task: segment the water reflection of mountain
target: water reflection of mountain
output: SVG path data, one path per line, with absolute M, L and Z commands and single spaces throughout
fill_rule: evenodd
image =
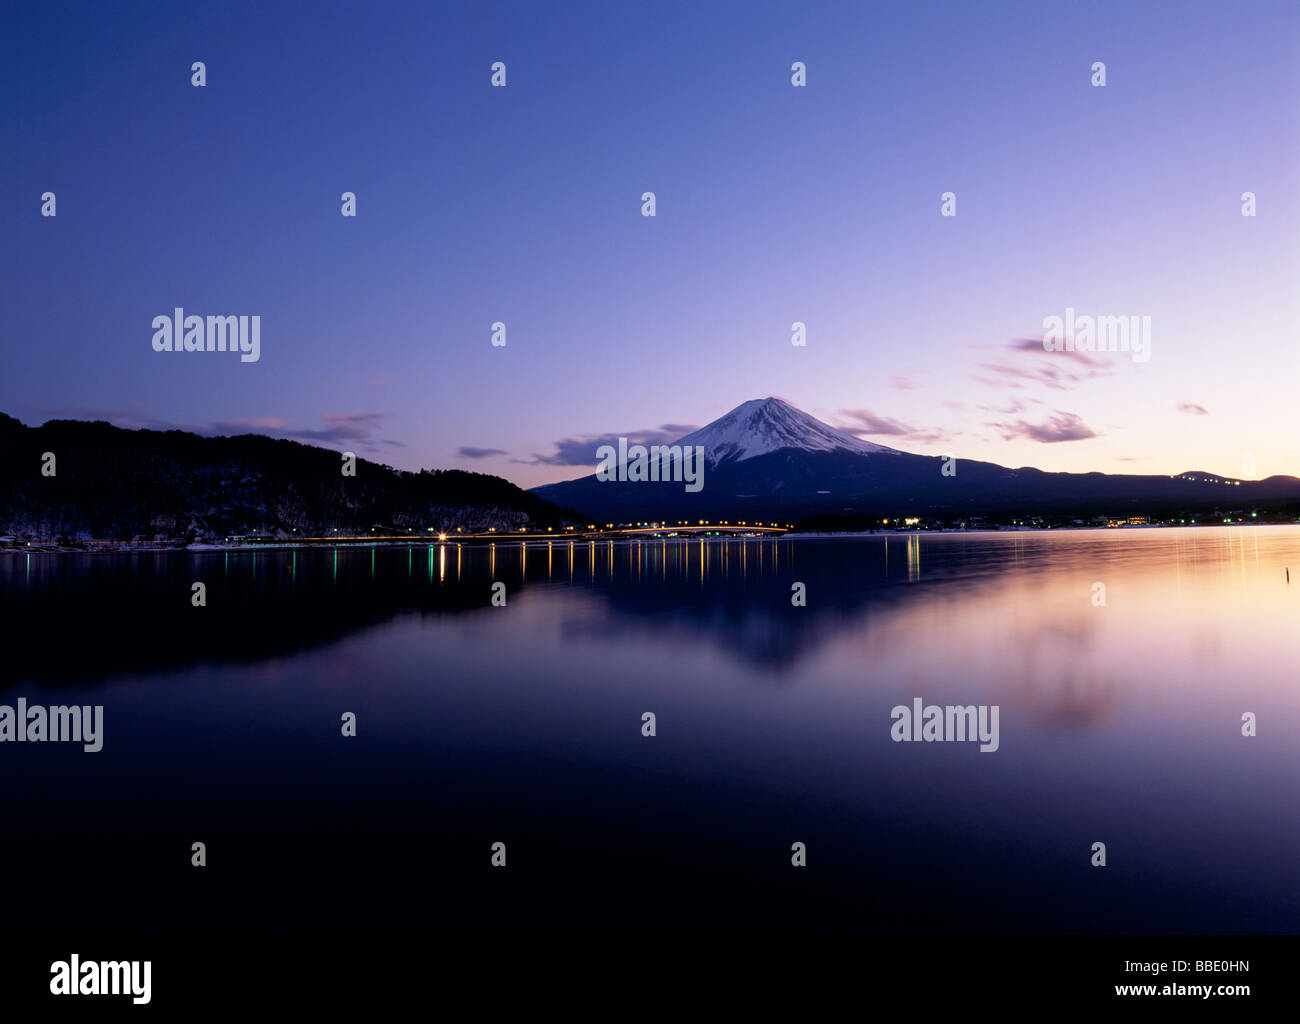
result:
M 943 601 L 943 607 L 970 616 L 986 615 L 980 637 L 1005 629 L 994 613 L 998 597 L 1033 579 L 1046 588 L 1058 584 L 1063 572 L 1077 570 L 1078 551 L 1060 535 L 1027 539 L 998 535 L 986 539 L 915 535 L 798 540 L 764 543 L 632 545 L 617 550 L 613 575 L 608 575 L 608 559 L 596 558 L 597 578 L 607 573 L 605 585 L 597 588 L 601 608 L 566 621 L 566 635 L 578 637 L 640 632 L 661 642 L 709 643 L 746 665 L 779 676 L 793 672 L 798 662 L 844 636 L 875 634 L 884 648 L 914 643 L 919 654 L 928 640 L 908 611 L 919 602 Z M 1006 636 L 1007 653 L 1032 640 L 1041 625 L 1032 623 L 1023 636 Z M 1089 556 L 1094 563 L 1129 556 L 1123 548 Z M 792 605 L 792 585 L 804 583 L 806 606 Z M 1086 641 L 1090 633 L 1085 622 L 1071 628 Z M 896 631 L 896 636 L 880 637 L 881 631 Z
M 566 637 L 644 635 L 659 643 L 706 643 L 777 678 L 790 674 L 799 660 L 851 632 L 886 628 L 908 604 L 939 595 L 954 602 L 1006 579 L 1007 572 L 1045 567 L 1046 548 L 999 542 L 937 543 L 914 535 L 843 540 L 750 540 L 470 546 L 439 545 L 410 549 L 274 550 L 117 556 L 19 555 L 0 562 L 0 613 L 14 638 L 0 673 L 0 686 L 30 679 L 43 684 L 92 680 L 116 673 L 168 670 L 206 662 L 253 662 L 325 645 L 405 613 L 453 615 L 479 611 L 490 615 L 491 582 L 504 582 L 512 604 L 534 587 L 558 586 L 593 597 L 599 605 L 564 619 Z M 198 580 L 207 586 L 207 606 L 192 606 L 191 585 Z M 806 606 L 792 604 L 793 584 L 805 585 Z
M 983 574 L 997 569 L 986 564 L 978 569 L 946 561 L 923 579 L 920 570 L 920 542 L 913 537 L 880 537 L 856 542 L 803 540 L 760 543 L 648 543 L 630 546 L 616 555 L 615 573 L 598 592 L 603 609 L 618 620 L 615 627 L 600 613 L 567 621 L 566 636 L 609 635 L 612 627 L 624 634 L 640 633 L 659 642 L 710 643 L 740 662 L 779 677 L 791 671 L 797 662 L 842 634 L 869 626 L 874 611 L 885 612 L 921 598 L 933 586 L 977 587 Z M 794 584 L 803 583 L 804 605 L 794 605 Z

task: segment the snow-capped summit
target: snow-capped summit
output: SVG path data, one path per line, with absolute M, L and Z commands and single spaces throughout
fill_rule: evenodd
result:
M 894 449 L 861 440 L 842 430 L 830 426 L 778 398 L 770 397 L 745 402 L 709 424 L 673 443 L 685 446 L 700 446 L 704 448 L 706 462 L 711 465 L 739 462 L 783 449 L 819 452 L 846 452 L 863 455 L 878 454 L 901 454 Z

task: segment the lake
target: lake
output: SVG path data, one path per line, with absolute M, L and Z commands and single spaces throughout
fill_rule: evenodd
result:
M 0 704 L 103 705 L 103 750 L 88 754 L 76 743 L 0 743 L 7 922 L 19 932 L 52 933 L 69 926 L 155 934 L 456 933 L 744 933 L 1297 932 L 1300 917 L 1300 527 L 1190 528 L 392 548 L 250 550 L 121 555 L 0 554 L 0 612 L 7 627 Z M 925 704 L 998 708 L 997 750 L 969 741 L 895 741 L 893 708 Z M 207 867 L 191 867 L 192 843 L 206 843 Z M 206 607 L 191 605 L 191 583 L 205 583 Z M 506 868 L 491 866 L 493 843 L 505 843 Z M 804 843 L 806 867 L 792 866 L 793 844 Z M 356 736 L 342 735 L 343 714 L 356 715 Z M 1094 843 L 1105 843 L 1106 866 L 1093 867 Z M 493 583 L 504 583 L 505 606 L 492 606 Z

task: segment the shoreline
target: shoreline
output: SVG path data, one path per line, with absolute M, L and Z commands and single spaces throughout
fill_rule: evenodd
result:
M 393 548 L 524 543 L 534 545 L 575 542 L 589 543 L 702 540 L 778 540 L 854 538 L 936 535 L 991 535 L 1015 533 L 1083 533 L 1180 529 L 1227 529 L 1300 526 L 1300 522 L 1267 522 L 1250 522 L 1178 524 L 1139 524 L 1047 527 L 1017 526 L 965 529 L 951 528 L 853 531 L 794 531 L 778 534 L 709 534 L 627 537 L 551 535 L 522 538 L 512 535 L 495 540 L 489 538 L 382 540 L 354 538 L 317 542 L 283 540 L 249 543 L 218 543 L 198 542 L 186 545 L 161 542 L 93 541 L 73 546 L 39 542 L 0 546 L 0 554 L 136 554 L 193 553 L 271 550 L 299 550 L 349 548 Z

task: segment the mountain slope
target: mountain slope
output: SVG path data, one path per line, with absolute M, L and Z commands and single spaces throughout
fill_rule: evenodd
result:
M 1168 476 L 1050 473 L 1031 468 L 1011 469 L 991 463 L 957 460 L 954 473 L 944 474 L 944 458 L 914 455 L 859 440 L 774 398 L 747 402 L 675 444 L 704 446 L 706 467 L 701 491 L 688 493 L 681 482 L 601 482 L 594 476 L 535 488 L 533 492 L 550 501 L 578 508 L 600 522 L 718 519 L 791 521 L 809 516 L 854 515 L 966 516 L 1011 513 L 1022 515 L 1153 515 L 1296 504 L 1300 512 L 1300 479 L 1276 476 L 1260 481 L 1234 481 L 1199 472 Z
M 823 452 L 846 452 L 863 455 L 878 454 L 902 454 L 894 449 L 864 441 L 822 422 L 775 397 L 747 401 L 701 429 L 685 436 L 673 444 L 704 447 L 706 462 L 710 465 L 742 461 L 786 449 Z
M 187 542 L 251 534 L 296 536 L 359 535 L 382 531 L 419 532 L 541 525 L 558 527 L 579 521 L 577 514 L 559 508 L 501 478 L 456 470 L 410 473 L 358 459 L 355 477 L 343 477 L 340 452 L 263 436 L 204 437 L 181 431 L 125 430 L 102 422 L 52 421 L 34 429 L 0 413 L 0 534 L 35 540 L 135 540 Z M 55 453 L 55 476 L 42 476 L 42 455 Z

